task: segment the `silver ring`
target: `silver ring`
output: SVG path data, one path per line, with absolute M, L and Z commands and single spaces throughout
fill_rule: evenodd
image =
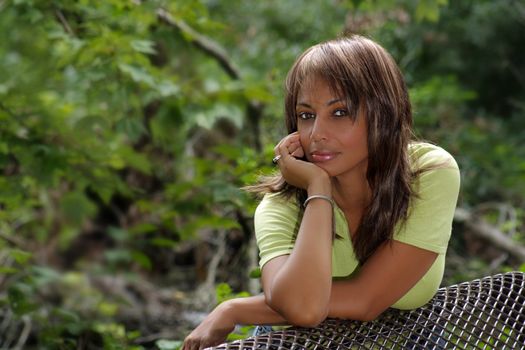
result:
M 280 155 L 275 156 L 272 160 L 272 162 L 275 164 L 277 164 L 277 163 L 281 158 L 282 156 Z

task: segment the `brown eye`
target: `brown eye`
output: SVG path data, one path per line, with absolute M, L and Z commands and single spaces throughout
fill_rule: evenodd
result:
M 299 113 L 298 113 L 297 117 L 303 120 L 307 120 L 315 117 L 316 116 L 312 113 L 306 112 L 301 112 Z
M 345 109 L 339 109 L 335 110 L 333 114 L 335 115 L 333 116 L 340 117 L 345 117 L 349 115 L 348 111 Z

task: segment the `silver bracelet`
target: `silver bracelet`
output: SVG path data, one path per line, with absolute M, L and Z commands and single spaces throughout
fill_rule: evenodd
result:
M 327 196 L 323 195 L 312 195 L 307 198 L 302 206 L 306 208 L 307 205 L 311 200 L 316 199 L 322 199 L 328 201 L 331 205 L 333 209 L 335 203 L 334 203 L 333 199 Z

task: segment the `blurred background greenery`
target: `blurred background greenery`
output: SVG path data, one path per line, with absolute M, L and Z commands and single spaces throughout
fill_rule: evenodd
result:
M 492 1 L 402 0 L 395 1 L 305 0 L 267 1 L 169 0 L 0 0 L 0 348 L 55 349 L 173 349 L 216 303 L 234 296 L 258 293 L 257 252 L 253 240 L 252 216 L 257 200 L 238 189 L 254 182 L 258 175 L 271 172 L 272 147 L 283 135 L 283 78 L 296 56 L 309 46 L 345 31 L 370 36 L 392 53 L 406 77 L 412 99 L 417 136 L 441 145 L 455 156 L 462 171 L 462 186 L 443 286 L 508 270 L 525 270 L 524 204 L 525 182 L 525 2 L 509 0 Z

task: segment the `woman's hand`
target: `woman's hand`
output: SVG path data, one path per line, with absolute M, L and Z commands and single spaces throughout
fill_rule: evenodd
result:
M 278 143 L 274 149 L 275 156 L 280 156 L 277 163 L 286 182 L 292 185 L 306 190 L 310 193 L 312 191 L 316 193 L 325 193 L 330 190 L 330 183 L 328 174 L 321 168 L 314 164 L 297 158 L 305 157 L 305 153 L 300 142 L 299 133 L 295 132 L 286 136 Z
M 198 350 L 218 345 L 226 341 L 228 334 L 234 331 L 235 323 L 231 316 L 229 301 L 225 301 L 214 309 L 201 323 L 198 327 L 191 332 L 185 339 L 183 345 L 182 350 Z

